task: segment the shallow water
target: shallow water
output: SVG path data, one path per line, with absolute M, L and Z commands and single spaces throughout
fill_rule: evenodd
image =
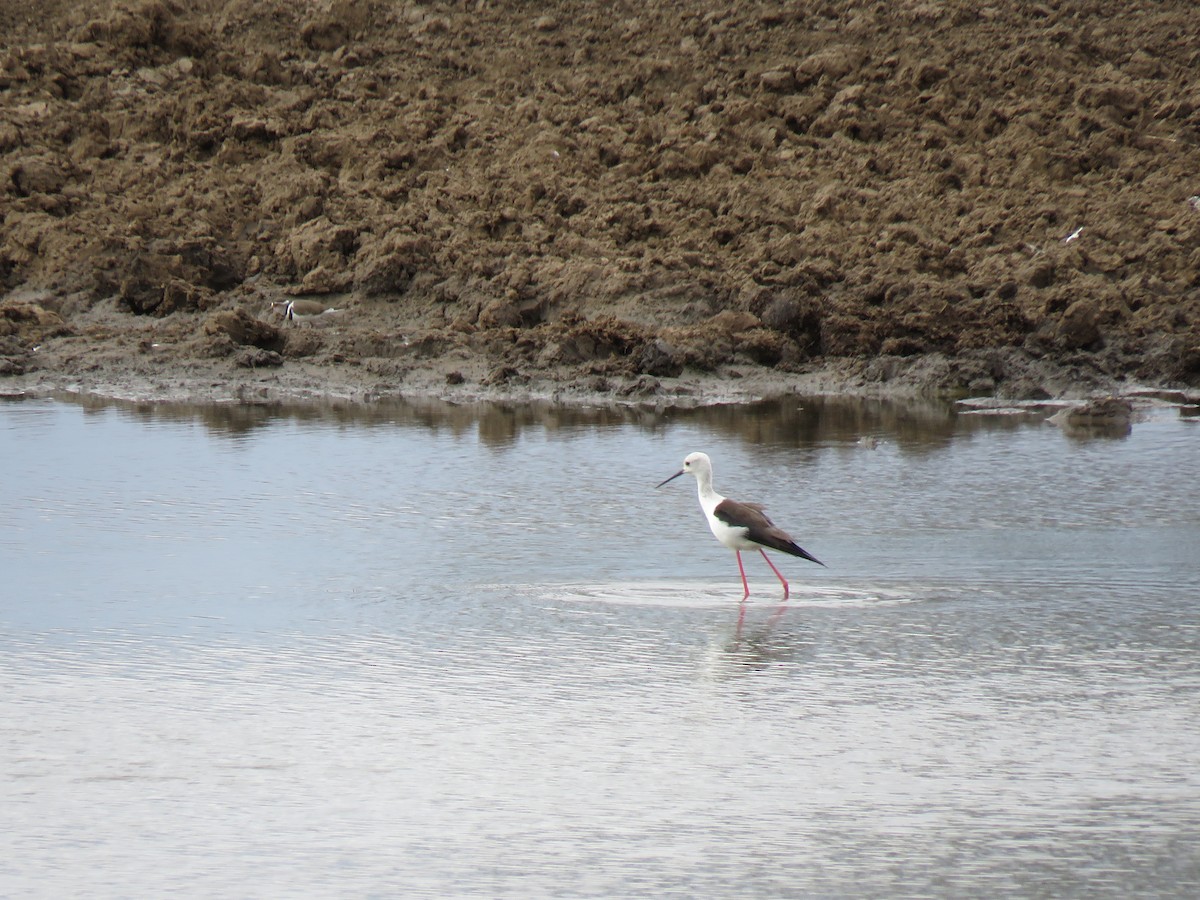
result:
M 1167 406 L 1153 410 L 1125 437 L 1069 438 L 1036 414 L 983 417 L 938 404 L 797 400 L 749 407 L 667 413 L 492 406 L 180 407 L 34 401 L 0 403 L 0 722 L 0 895 L 23 896 L 236 895 L 241 896 L 1193 896 L 1200 892 L 1200 492 L 1200 421 Z M 761 558 L 745 557 L 753 595 L 743 607 L 735 559 L 707 534 L 690 478 L 653 490 L 695 448 L 712 454 L 718 491 L 758 501 L 829 569 L 775 555 L 793 587 L 788 605 Z

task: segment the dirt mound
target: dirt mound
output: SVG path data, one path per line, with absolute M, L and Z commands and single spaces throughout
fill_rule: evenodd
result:
M 6 335 L 0 350 L 12 373 L 39 367 L 50 374 L 141 359 L 150 340 L 163 370 L 215 357 L 205 323 L 239 310 L 266 321 L 272 300 L 318 295 L 346 313 L 303 339 L 227 340 L 271 354 L 270 366 L 304 365 L 400 383 L 414 371 L 439 369 L 478 382 L 508 369 L 561 381 L 696 377 L 760 369 L 786 376 L 847 360 L 874 379 L 923 369 L 941 389 L 1036 391 L 1039 365 L 1070 382 L 1132 379 L 1200 385 L 1200 99 L 1191 2 L 947 3 L 862 1 L 836 4 L 600 3 L 285 3 L 278 0 L 87 0 L 0 9 L 7 40 L 0 63 L 0 286 L 60 317 L 57 332 Z

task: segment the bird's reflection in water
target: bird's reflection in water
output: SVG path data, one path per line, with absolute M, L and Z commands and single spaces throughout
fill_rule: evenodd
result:
M 748 604 L 740 604 L 733 635 L 723 646 L 723 656 L 731 666 L 732 671 L 744 673 L 764 670 L 774 665 L 794 662 L 807 651 L 808 645 L 803 628 L 796 618 L 800 611 L 784 602 L 773 610 L 761 621 L 748 620 Z

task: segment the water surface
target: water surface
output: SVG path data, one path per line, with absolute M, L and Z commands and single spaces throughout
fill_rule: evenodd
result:
M 0 404 L 0 719 L 0 894 L 19 896 L 237 895 L 242 896 L 1191 896 L 1200 891 L 1200 574 L 1200 422 L 1172 407 L 1152 408 L 1126 437 L 1068 437 L 1036 415 L 982 416 L 944 405 L 813 399 L 689 412 L 413 405 L 206 408 L 39 401 Z M 762 559 L 746 557 L 753 596 L 743 607 L 735 559 L 708 535 L 690 478 L 653 490 L 694 449 L 713 456 L 718 491 L 758 501 L 829 569 L 775 555 L 793 587 L 788 605 Z

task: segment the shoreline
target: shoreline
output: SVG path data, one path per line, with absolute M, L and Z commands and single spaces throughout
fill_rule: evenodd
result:
M 678 377 L 659 378 L 644 376 L 605 379 L 605 389 L 597 390 L 594 379 L 557 372 L 538 372 L 503 384 L 447 383 L 444 365 L 412 370 L 399 384 L 362 376 L 360 366 L 309 365 L 287 369 L 240 370 L 223 361 L 190 361 L 184 374 L 167 370 L 149 374 L 142 368 L 111 366 L 85 373 L 66 373 L 45 368 L 0 380 L 0 398 L 9 400 L 69 396 L 141 404 L 269 404 L 311 403 L 368 404 L 411 400 L 449 403 L 551 404 L 572 407 L 649 407 L 660 410 L 748 404 L 790 396 L 831 396 L 870 399 L 964 401 L 973 408 L 1020 406 L 1076 406 L 1104 398 L 1171 401 L 1186 405 L 1200 404 L 1200 389 L 1098 377 L 1075 381 L 1069 369 L 1044 362 L 1040 367 L 1043 382 L 1056 389 L 1026 393 L 947 390 L 939 377 L 952 363 L 942 358 L 907 359 L 882 380 L 876 369 L 897 361 L 876 361 L 842 360 L 799 373 L 782 373 L 751 366 L 722 373 L 685 373 Z

